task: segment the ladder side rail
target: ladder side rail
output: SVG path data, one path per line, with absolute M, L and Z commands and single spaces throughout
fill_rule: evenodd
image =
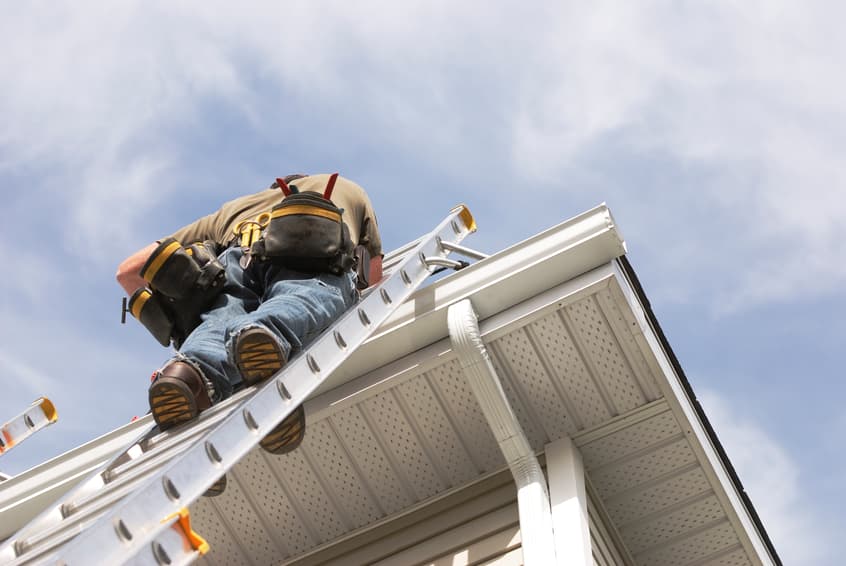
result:
M 397 266 L 401 264 L 404 259 L 415 250 L 420 243 L 427 236 L 423 236 L 412 241 L 399 248 L 393 250 L 384 256 L 382 266 L 383 279 L 390 277 L 396 270 Z M 379 284 L 375 284 L 361 291 L 361 298 L 364 299 L 375 289 L 379 287 Z
M 108 483 L 118 482 L 125 475 L 132 472 L 137 466 L 146 466 L 150 462 L 157 462 L 164 457 L 172 457 L 174 452 L 183 451 L 201 435 L 218 424 L 229 415 L 229 410 L 221 411 L 213 411 L 219 408 L 229 409 L 250 394 L 247 390 L 241 390 L 200 414 L 199 418 L 189 427 L 161 432 L 145 440 L 150 443 L 142 452 L 123 462 L 117 463 L 104 472 L 104 476 Z
M 45 534 L 54 535 L 69 528 L 67 523 L 86 520 L 101 508 L 114 504 L 115 500 L 108 492 L 121 489 L 125 482 L 139 483 L 138 476 L 145 477 L 176 453 L 184 451 L 190 443 L 208 429 L 214 426 L 229 414 L 224 410 L 250 393 L 245 390 L 237 393 L 203 413 L 195 426 L 188 429 L 160 432 L 150 436 L 153 423 L 135 438 L 122 450 L 89 474 L 87 478 L 81 482 L 17 532 L 0 547 L 0 562 L 26 550 L 39 546 L 45 539 Z M 15 550 L 9 549 L 13 544 Z M 93 505 L 96 509 L 89 509 Z
M 87 478 L 24 526 L 0 546 L 0 559 L 11 560 L 19 553 L 44 554 L 59 546 L 77 534 L 71 528 L 73 523 L 87 521 L 102 514 L 108 506 L 112 505 L 128 493 L 123 482 L 130 482 L 133 488 L 140 480 L 150 475 L 151 469 L 159 466 L 173 455 L 174 450 L 184 451 L 189 443 L 227 416 L 230 406 L 249 394 L 250 390 L 243 390 L 201 414 L 198 422 L 188 430 L 178 429 L 150 435 L 152 424 L 129 443 L 125 449 L 91 472 Z M 423 236 L 385 255 L 392 259 L 392 267 L 396 267 L 427 236 Z M 371 287 L 363 296 L 369 294 Z M 146 468 L 138 471 L 139 466 Z
M 85 563 L 94 553 L 106 563 L 116 563 L 133 556 L 165 528 L 160 520 L 194 501 L 223 473 L 234 465 L 266 434 L 298 406 L 406 299 L 432 273 L 427 258 L 444 258 L 449 252 L 440 242 L 458 243 L 476 228 L 468 209 L 462 206 L 456 208 L 428 237 L 424 238 L 368 296 L 344 314 L 307 348 L 294 357 L 283 369 L 237 406 L 225 420 L 121 502 L 110 509 L 93 525 L 58 551 L 62 562 L 69 565 Z
M 107 485 L 103 475 L 114 463 L 125 454 L 125 450 L 116 453 L 100 465 L 88 472 L 86 476 L 54 503 L 45 509 L 17 531 L 14 535 L 0 544 L 0 563 L 4 564 L 19 554 L 15 549 L 25 538 L 54 527 L 64 519 L 61 509 L 62 505 L 77 498 L 82 497 L 100 490 Z M 142 441 L 153 427 L 153 424 L 143 429 L 127 447 L 133 447 Z
M 90 491 L 82 497 L 60 504 L 55 515 L 60 515 L 64 520 L 59 519 L 27 538 L 19 538 L 15 543 L 14 551 L 25 555 L 8 566 L 30 563 L 47 554 L 71 539 L 104 514 L 109 508 L 131 493 L 158 470 L 162 461 L 172 457 L 173 444 L 155 452 L 155 458 L 143 458 L 151 453 L 146 451 L 137 461 L 131 461 L 124 464 L 129 467 L 114 480 L 107 482 L 103 489 Z M 195 434 L 183 434 L 182 444 L 196 437 L 209 427 L 199 429 Z M 217 419 L 210 424 L 216 424 L 224 415 L 218 415 Z M 189 428 L 185 433 L 194 433 Z M 173 543 L 167 543 L 165 547 L 170 547 Z M 161 555 L 157 551 L 153 555 Z
M 395 265 L 401 261 L 409 252 L 415 249 L 426 237 L 425 235 L 409 242 L 398 248 L 391 251 L 384 255 L 383 262 L 384 265 Z

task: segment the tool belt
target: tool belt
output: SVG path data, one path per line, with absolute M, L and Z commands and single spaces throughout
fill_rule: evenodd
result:
M 288 186 L 283 179 L 277 179 L 277 183 L 286 195 L 281 202 L 272 209 L 269 222 L 260 239 L 251 245 L 251 256 L 261 261 L 270 261 L 298 271 L 307 272 L 329 272 L 337 275 L 354 268 L 356 263 L 348 228 L 343 221 L 343 209 L 338 208 L 330 199 L 337 173 L 331 176 L 323 195 L 309 191 L 299 192 L 294 185 Z
M 129 310 L 163 346 L 167 346 L 173 341 L 175 347 L 179 348 L 189 334 L 201 321 L 200 316 L 207 311 L 212 302 L 223 290 L 226 278 L 225 268 L 217 259 L 217 245 L 211 241 L 194 244 L 185 248 L 175 239 L 167 238 L 155 249 L 142 268 L 140 274 L 150 286 L 137 290 L 129 300 Z

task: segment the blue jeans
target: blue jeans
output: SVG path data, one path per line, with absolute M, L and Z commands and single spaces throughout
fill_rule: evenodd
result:
M 240 332 L 249 328 L 259 327 L 270 331 L 278 340 L 288 359 L 299 351 L 357 302 L 359 296 L 352 272 L 337 276 L 329 273 L 309 274 L 295 271 L 267 262 L 254 261 L 244 270 L 239 263 L 244 253 L 241 247 L 230 247 L 218 257 L 226 269 L 227 279 L 223 292 L 202 317 L 202 321 L 187 338 L 174 359 L 187 361 L 199 369 L 214 388 L 213 402 L 217 402 L 231 395 L 241 382 L 241 377 L 234 363 L 234 342 Z

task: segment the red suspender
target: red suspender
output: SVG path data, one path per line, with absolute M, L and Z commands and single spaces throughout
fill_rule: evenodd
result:
M 289 196 L 291 193 L 291 191 L 284 179 L 280 178 L 276 178 L 276 183 L 286 196 Z
M 331 196 L 339 173 L 333 173 L 330 177 L 323 195 L 323 198 L 327 200 L 331 200 Z
M 336 182 L 339 175 L 339 173 L 333 173 L 330 177 L 327 183 L 323 196 L 324 199 L 331 200 L 331 196 Z M 291 195 L 293 191 L 291 189 L 283 178 L 277 178 L 276 183 L 286 196 Z

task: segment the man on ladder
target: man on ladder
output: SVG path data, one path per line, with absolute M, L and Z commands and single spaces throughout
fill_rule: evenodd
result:
M 296 353 L 358 301 L 359 291 L 382 278 L 382 248 L 375 215 L 367 193 L 358 185 L 337 175 L 292 175 L 276 181 L 269 189 L 230 201 L 215 212 L 132 254 L 118 268 L 117 281 L 131 297 L 128 310 L 164 345 L 174 344 L 178 351 L 153 377 L 148 398 L 154 419 L 163 431 L 191 420 L 212 405 L 230 396 L 236 388 L 253 385 L 272 377 Z M 261 447 L 274 454 L 284 454 L 300 445 L 305 428 L 302 405 L 261 440 Z

